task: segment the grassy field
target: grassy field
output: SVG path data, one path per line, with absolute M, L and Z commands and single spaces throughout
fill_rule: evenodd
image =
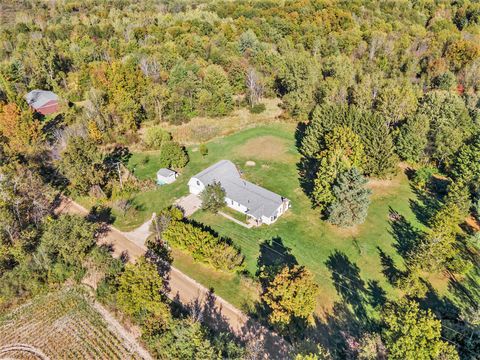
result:
M 382 272 L 381 253 L 384 259 L 390 257 L 397 267 L 402 268 L 402 260 L 394 246 L 396 241 L 389 219 L 390 211 L 396 211 L 415 227 L 423 227 L 412 210 L 412 204 L 416 198 L 403 171 L 399 169 L 398 175 L 389 181 L 371 181 L 370 186 L 374 190 L 367 220 L 363 225 L 347 230 L 339 229 L 320 220 L 318 211 L 312 208 L 309 200 L 301 189 L 298 178 L 297 165 L 300 158 L 295 143 L 293 126 L 285 124 L 272 124 L 246 130 L 208 143 L 209 154 L 205 157 L 201 156 L 195 147 L 189 147 L 190 162 L 175 183 L 159 187 L 154 190 L 137 195 L 134 200 L 137 207 L 135 216 L 117 217 L 115 225 L 123 229 L 130 229 L 139 225 L 149 217 L 151 213 L 171 204 L 175 199 L 188 193 L 187 182 L 192 175 L 221 159 L 231 159 L 243 172 L 245 178 L 289 198 L 292 204 L 291 210 L 273 225 L 248 230 L 221 216 L 200 211 L 192 215 L 194 219 L 209 226 L 221 235 L 229 237 L 239 246 L 245 255 L 248 272 L 254 276 L 259 266 L 275 261 L 300 263 L 313 272 L 320 287 L 319 303 L 323 310 L 328 310 L 338 298 L 337 290 L 352 283 L 362 283 L 366 292 L 395 295 L 395 290 L 386 280 Z M 245 291 L 236 276 L 226 277 L 210 268 L 194 269 L 191 259 L 184 253 L 182 257 L 176 257 L 176 266 L 205 285 L 214 288 L 219 294 L 237 305 L 241 302 L 246 302 L 255 292 L 239 301 L 238 291 Z M 153 178 L 159 167 L 154 152 L 133 154 L 129 166 L 139 178 Z M 446 284 L 442 279 L 435 279 L 440 288 Z M 255 161 L 255 166 L 246 166 L 247 161 Z
M 60 291 L 41 296 L 7 314 L 0 317 L 0 358 L 36 359 L 40 358 L 61 359 L 72 359 L 76 358 L 89 359 L 141 359 L 140 354 L 135 351 L 132 343 L 124 339 L 92 306 L 81 291 L 76 289 L 65 289 Z M 44 355 L 37 357 L 33 354 Z

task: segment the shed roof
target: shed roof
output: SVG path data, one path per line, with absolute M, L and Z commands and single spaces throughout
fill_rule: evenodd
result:
M 246 213 L 256 218 L 261 218 L 261 216 L 270 217 L 275 214 L 276 211 L 282 204 L 285 198 L 275 193 L 241 178 L 240 173 L 232 162 L 227 160 L 222 160 L 213 165 L 193 177 L 199 180 L 206 186 L 216 182 L 220 182 L 226 193 L 226 197 L 235 201 L 249 209 Z
M 54 92 L 50 91 L 35 89 L 26 94 L 25 98 L 28 104 L 35 109 L 39 109 L 40 108 L 46 104 L 51 101 L 58 101 L 58 97 Z
M 176 172 L 170 169 L 166 168 L 162 168 L 157 171 L 157 176 L 161 176 L 167 178 L 175 175 L 176 173 Z

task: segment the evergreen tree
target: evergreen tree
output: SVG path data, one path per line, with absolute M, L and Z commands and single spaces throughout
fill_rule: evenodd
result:
M 363 223 L 366 219 L 370 198 L 371 191 L 365 188 L 367 181 L 359 172 L 356 168 L 351 168 L 339 174 L 332 188 L 332 193 L 335 200 L 331 204 L 327 210 L 327 220 L 333 224 L 343 227 L 351 226 Z
M 353 167 L 361 168 L 365 161 L 364 147 L 359 137 L 348 127 L 336 127 L 324 137 L 324 149 L 318 153 L 318 170 L 314 182 L 312 197 L 315 204 L 322 210 L 329 205 L 333 199 L 331 187 L 340 172 Z
M 397 138 L 396 145 L 397 152 L 401 158 L 401 159 L 412 162 L 419 162 L 424 155 L 428 141 L 429 123 L 429 118 L 423 115 L 414 115 L 416 116 L 409 117 L 401 127 Z
M 213 184 L 207 185 L 200 195 L 202 202 L 202 209 L 213 213 L 217 213 L 221 208 L 225 206 L 225 191 L 219 182 L 214 182 Z

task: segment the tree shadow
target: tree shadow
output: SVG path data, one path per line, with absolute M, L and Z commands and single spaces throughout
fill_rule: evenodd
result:
M 369 300 L 369 303 L 375 308 L 379 308 L 386 304 L 387 299 L 386 292 L 379 284 L 380 283 L 376 280 L 368 280 L 367 287 L 367 292 Z
M 429 222 L 433 215 L 440 209 L 441 203 L 436 195 L 438 193 L 423 190 L 419 189 L 415 186 L 411 185 L 412 190 L 416 196 L 417 200 L 409 199 L 409 204 L 412 211 L 415 215 L 419 222 L 420 222 L 424 225 L 428 225 Z
M 305 194 L 312 200 L 312 195 L 314 188 L 314 183 L 318 169 L 318 163 L 316 159 L 303 157 L 296 165 L 299 176 L 298 178 L 300 186 Z M 316 207 L 312 203 L 312 208 Z
M 102 223 L 111 224 L 115 221 L 115 217 L 112 213 L 112 209 L 109 207 L 100 205 L 98 206 L 93 206 L 90 210 L 86 218 L 88 221 L 98 223 Z
M 358 266 L 350 261 L 346 254 L 345 254 L 337 250 L 329 256 L 325 264 L 330 271 L 332 280 L 337 292 L 344 301 L 352 306 L 357 317 L 366 321 L 368 321 L 367 313 L 365 307 L 367 290 L 364 282 L 360 276 L 360 270 Z
M 380 256 L 380 260 L 382 268 L 382 273 L 387 279 L 390 284 L 395 286 L 400 278 L 404 276 L 404 272 L 397 268 L 392 257 L 384 252 L 380 247 L 377 247 Z
M 390 214 L 389 216 L 390 218 L 389 222 L 391 229 L 389 232 L 393 237 L 396 242 L 394 246 L 399 254 L 403 257 L 406 257 L 415 247 L 423 234 L 424 233 L 416 228 L 408 221 L 407 221 L 403 215 L 401 215 L 390 207 L 389 210 Z

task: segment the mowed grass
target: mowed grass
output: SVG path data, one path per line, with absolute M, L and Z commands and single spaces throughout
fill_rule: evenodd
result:
M 312 271 L 320 288 L 319 303 L 323 310 L 329 310 L 338 297 L 332 274 L 349 273 L 360 278 L 366 285 L 373 282 L 389 295 L 396 296 L 396 290 L 386 280 L 382 272 L 380 250 L 391 257 L 397 267 L 402 268 L 402 259 L 394 248 L 395 241 L 391 231 L 389 215 L 392 210 L 398 212 L 416 227 L 422 227 L 411 210 L 411 201 L 417 200 L 402 169 L 391 181 L 372 181 L 373 196 L 366 223 L 351 229 L 339 229 L 321 220 L 318 210 L 312 208 L 309 200 L 300 187 L 297 166 L 300 156 L 295 145 L 294 126 L 286 124 L 273 124 L 243 131 L 208 143 L 209 154 L 203 158 L 194 146 L 189 148 L 190 161 L 176 182 L 136 196 L 134 200 L 138 209 L 135 219 L 128 219 L 117 218 L 115 226 L 130 229 L 139 225 L 154 212 L 172 204 L 175 199 L 188 193 L 187 181 L 193 175 L 221 159 L 231 159 L 242 171 L 245 178 L 290 199 L 293 207 L 273 225 L 247 229 L 221 216 L 199 211 L 193 215 L 193 219 L 209 226 L 220 235 L 230 238 L 239 247 L 246 258 L 246 270 L 254 276 L 260 266 L 273 259 L 297 262 Z M 235 276 L 225 277 L 221 273 L 210 268 L 199 270 L 188 256 L 175 257 L 175 265 L 206 286 L 211 287 L 220 295 L 237 305 L 240 292 L 248 291 L 250 295 L 243 296 L 242 303 L 249 303 L 248 298 L 255 297 L 255 292 L 243 286 Z M 131 158 L 129 166 L 139 178 L 154 178 L 158 167 L 154 153 L 137 153 Z M 261 245 L 273 239 L 277 239 L 274 247 Z M 326 263 L 336 253 L 335 261 L 328 267 Z M 247 161 L 255 161 L 255 166 L 246 166 Z

